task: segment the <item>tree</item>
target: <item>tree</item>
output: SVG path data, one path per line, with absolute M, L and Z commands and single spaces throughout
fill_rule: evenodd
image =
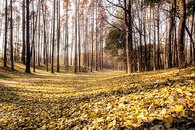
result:
M 74 69 L 74 73 L 78 72 L 77 71 L 77 0 L 75 0 L 75 39 L 74 37 L 75 41 L 75 59 L 74 66 L 75 64 Z
M 91 51 L 91 73 L 93 70 L 93 43 L 94 45 L 93 41 L 95 40 L 93 38 L 94 34 L 93 36 L 94 32 L 94 0 L 93 0 L 91 4 L 92 8 L 92 21 L 91 19 L 92 25 L 91 38 L 92 42 L 90 43 L 92 44 L 91 49 L 92 53 Z
M 7 0 L 5 0 L 5 39 L 4 52 L 4 67 L 7 67 L 7 63 L 6 65 L 7 61 L 7 56 L 6 58 L 7 50 Z
M 27 49 L 27 53 L 26 56 L 27 54 L 26 59 L 26 73 L 30 73 L 30 48 L 29 35 L 30 35 L 29 30 L 29 0 L 26 0 L 26 22 L 27 20 L 26 27 L 26 41 Z
M 10 22 L 10 29 L 11 27 L 10 32 L 10 39 L 11 53 L 11 69 L 14 70 L 13 56 L 13 25 L 12 20 L 13 22 L 12 15 L 12 0 L 10 0 L 10 10 L 11 14 L 9 15 L 11 15 Z
M 184 38 L 185 32 L 184 30 L 186 18 L 186 11 L 185 4 L 185 0 L 180 0 L 180 6 L 179 4 L 180 10 L 180 17 L 178 31 L 178 42 L 177 46 L 178 54 L 179 63 L 179 67 L 185 67 L 185 62 L 184 47 Z
M 36 22 L 34 22 L 35 13 L 34 10 L 34 1 L 32 1 L 33 3 L 32 2 L 33 16 L 33 34 L 32 45 L 32 49 L 33 53 L 32 51 L 33 55 L 33 72 L 35 72 L 35 41 L 34 43 L 35 39 L 35 34 L 37 23 L 37 18 L 38 18 L 36 15 Z
M 25 0 L 23 0 L 22 7 L 22 17 L 23 15 L 22 20 L 22 28 L 23 32 L 22 30 L 23 34 L 23 40 L 22 53 L 22 60 L 24 65 L 25 63 L 25 47 L 26 49 L 25 45 L 26 47 L 25 42 Z
M 167 49 L 168 47 L 168 51 L 164 52 L 166 53 L 166 62 L 168 63 L 165 64 L 165 68 L 171 68 L 172 66 L 172 54 L 171 50 L 172 46 L 171 48 L 172 42 L 171 44 L 172 38 L 173 24 L 174 19 L 172 11 L 173 9 L 173 5 L 171 2 L 170 7 L 169 15 L 170 13 L 169 20 L 169 24 L 168 37 L 168 41 L 166 47 Z
M 130 0 L 129 0 L 128 7 L 126 1 L 127 0 L 124 0 L 124 12 L 125 16 L 124 17 L 126 32 L 126 52 L 127 58 L 126 56 L 127 62 L 127 72 L 130 73 L 132 72 L 132 66 L 133 58 L 132 54 L 133 56 L 132 49 L 133 51 L 132 42 L 132 21 L 131 10 L 131 6 L 133 6 L 133 2 Z
M 54 73 L 53 67 L 54 63 L 54 50 L 55 36 L 55 0 L 54 0 L 53 5 L 53 37 L 52 50 L 52 58 L 51 63 L 52 61 L 51 66 L 51 73 Z
M 40 66 L 40 52 L 41 48 L 40 50 L 41 38 L 41 32 L 40 28 L 41 24 L 41 18 L 40 17 L 41 13 L 40 15 L 41 9 L 40 5 L 41 7 L 40 3 L 41 5 L 40 0 L 39 1 L 38 7 L 39 5 L 38 9 L 39 7 L 39 21 L 38 34 L 38 66 Z
M 59 52 L 60 44 L 59 46 L 60 42 L 60 1 L 61 0 L 57 1 L 57 34 L 58 32 L 57 37 L 57 72 L 59 72 Z
M 153 9 L 153 14 L 154 28 L 154 37 L 153 50 L 153 70 L 156 70 L 156 31 L 155 18 L 155 9 Z

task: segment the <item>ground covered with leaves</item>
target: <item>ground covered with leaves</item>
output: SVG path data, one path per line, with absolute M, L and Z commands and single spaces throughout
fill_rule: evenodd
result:
M 190 67 L 185 69 L 171 69 L 129 74 L 128 76 L 125 72 L 111 71 L 107 71 L 90 73 L 72 74 L 64 74 L 60 73 L 54 74 L 45 73 L 44 75 L 38 72 L 30 74 L 24 78 L 24 74 L 17 72 L 8 72 L 9 68 L 1 68 L 0 73 L 0 129 L 67 129 L 81 129 L 85 130 L 90 129 L 172 129 L 188 129 L 193 130 L 195 127 L 195 67 Z M 7 71 L 8 75 L 4 75 Z

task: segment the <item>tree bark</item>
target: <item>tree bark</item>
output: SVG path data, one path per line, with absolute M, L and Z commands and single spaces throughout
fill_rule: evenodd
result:
M 7 0 L 5 0 L 5 39 L 4 52 L 4 67 L 7 67 L 7 56 L 6 58 L 7 52 Z
M 51 63 L 52 61 L 51 66 L 51 73 L 54 73 L 53 64 L 54 66 L 54 50 L 55 36 L 55 0 L 54 0 L 53 11 L 53 37 L 52 50 L 52 59 Z
M 11 69 L 14 70 L 13 56 L 13 25 L 12 20 L 13 22 L 12 17 L 12 0 L 10 0 L 10 9 L 11 13 L 10 16 L 11 14 L 10 25 L 10 29 L 11 27 L 10 34 L 10 38 L 11 52 Z
M 22 60 L 24 65 L 25 63 L 25 0 L 23 0 L 22 11 L 22 17 L 23 15 L 22 20 L 23 18 L 22 23 L 23 27 L 22 25 L 23 33 L 23 40 L 22 53 Z M 6 1 L 7 1 L 8 0 L 6 0 Z
M 167 58 L 166 62 L 167 60 L 167 63 L 165 67 L 166 68 L 171 68 L 172 66 L 172 59 L 171 44 L 172 44 L 171 41 L 172 37 L 173 25 L 173 19 L 174 21 L 173 15 L 171 11 L 173 8 L 173 4 L 170 5 L 170 9 L 169 12 L 170 10 L 169 21 L 169 25 L 168 36 L 168 40 L 167 47 L 168 51 L 166 52 L 167 54 L 166 58 Z
M 79 72 L 81 72 L 81 45 L 79 44 L 81 44 L 80 40 L 81 42 L 80 33 L 80 0 L 78 0 L 78 43 L 79 57 Z
M 153 52 L 153 70 L 156 70 L 156 31 L 155 18 L 155 10 L 153 10 L 153 15 L 154 29 L 154 39 Z
M 78 72 L 77 71 L 77 0 L 75 0 L 75 61 L 74 66 L 75 64 L 74 69 L 74 73 Z
M 26 26 L 27 24 L 26 29 L 26 41 L 27 49 L 26 64 L 26 73 L 30 73 L 30 48 L 29 35 L 30 35 L 29 32 L 29 0 L 26 0 Z
M 58 0 L 57 3 L 57 34 L 58 32 L 57 37 L 57 72 L 59 72 L 59 55 L 60 41 L 60 0 Z
M 179 67 L 185 67 L 185 62 L 184 47 L 184 40 L 185 30 L 184 30 L 186 18 L 185 2 L 185 0 L 180 0 L 180 18 L 178 30 L 178 42 L 177 46 L 178 54 L 179 63 Z
M 92 36 L 91 37 L 92 41 L 92 45 L 91 52 L 92 50 L 91 63 L 91 73 L 93 70 L 93 42 L 94 38 L 93 40 L 94 27 L 94 0 L 93 0 L 93 4 L 92 13 Z

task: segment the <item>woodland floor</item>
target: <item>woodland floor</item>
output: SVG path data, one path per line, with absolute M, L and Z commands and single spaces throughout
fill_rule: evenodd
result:
M 10 68 L 0 67 L 0 129 L 68 129 L 81 129 L 85 130 L 90 129 L 175 129 L 185 130 L 186 129 L 195 130 L 195 68 L 194 66 L 183 69 L 172 68 L 171 69 L 145 72 L 137 73 L 133 73 L 128 75 L 120 71 L 107 71 L 88 73 L 81 73 L 77 74 L 69 73 L 56 73 L 52 74 L 44 70 L 44 66 L 37 68 L 36 73 L 24 74 L 25 66 L 20 63 L 15 63 L 15 71 L 11 71 Z M 0 66 L 3 66 L 3 62 L 0 60 Z

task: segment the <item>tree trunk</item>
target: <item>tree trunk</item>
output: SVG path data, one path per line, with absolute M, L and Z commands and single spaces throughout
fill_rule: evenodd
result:
M 60 41 L 60 0 L 58 0 L 57 3 L 57 34 L 58 32 L 57 37 L 57 72 L 59 72 L 59 55 Z
M 150 65 L 151 53 L 150 55 L 151 47 L 151 6 L 150 9 L 150 17 L 149 30 L 149 46 L 148 59 L 148 65 L 147 69 L 150 70 Z
M 167 53 L 167 57 L 166 55 L 167 61 L 166 59 L 167 63 L 165 67 L 166 68 L 171 68 L 172 66 L 172 59 L 171 46 L 172 42 L 171 44 L 172 35 L 173 27 L 173 22 L 174 18 L 173 20 L 173 15 L 171 11 L 173 8 L 173 4 L 171 4 L 170 9 L 169 24 L 168 38 L 167 49 L 168 49 L 166 53 Z
M 144 10 L 144 21 L 143 19 L 144 23 L 144 26 L 143 24 L 144 27 L 143 26 L 144 33 L 144 40 L 145 52 L 144 50 L 145 56 L 144 54 L 145 58 L 145 67 L 144 65 L 145 68 L 143 69 L 147 70 L 147 47 L 146 34 L 146 10 Z
M 22 11 L 22 17 L 23 15 L 22 20 L 23 18 L 22 23 L 23 27 L 22 25 L 23 33 L 23 40 L 22 53 L 22 60 L 24 65 L 25 63 L 25 0 L 23 0 Z M 7 1 L 8 0 L 6 0 L 6 1 Z
M 30 35 L 29 32 L 29 0 L 26 0 L 26 26 L 27 24 L 26 29 L 26 40 L 27 50 L 26 65 L 26 73 L 30 73 L 30 48 L 29 35 Z
M 125 16 L 124 17 L 125 21 L 126 35 L 126 53 L 127 57 L 126 55 L 127 61 L 127 73 L 131 73 L 132 71 L 132 64 L 133 60 L 132 59 L 133 55 L 132 48 L 132 28 L 131 24 L 132 26 L 131 13 L 131 7 L 132 5 L 131 0 L 129 0 L 128 10 L 128 14 L 126 10 L 127 10 L 126 0 L 124 0 L 124 9 L 125 7 L 124 12 Z
M 80 43 L 81 45 L 80 40 L 80 0 L 78 0 L 78 43 L 79 57 L 79 72 L 81 72 L 81 46 Z
M 78 72 L 77 71 L 77 0 L 75 0 L 75 61 L 74 66 L 75 64 L 74 69 L 74 73 Z
M 138 11 L 139 25 L 139 35 L 140 41 L 139 39 L 140 44 L 139 53 L 140 51 L 139 56 L 139 72 L 143 71 L 142 70 L 142 2 L 141 5 L 141 16 L 139 16 L 139 12 Z M 140 1 L 139 0 L 139 2 L 140 2 Z M 141 18 L 140 19 L 140 17 L 141 17 Z
M 153 52 L 153 70 L 156 70 L 156 33 L 155 20 L 155 10 L 153 10 L 153 15 L 154 29 L 154 39 Z
M 91 50 L 92 48 L 91 52 L 92 50 L 91 63 L 91 73 L 93 70 L 93 42 L 94 38 L 93 40 L 94 27 L 94 0 L 93 0 L 93 4 L 92 13 L 92 37 L 91 35 L 92 39 L 91 37 L 92 41 L 92 47 Z
M 97 3 L 96 1 L 96 54 L 95 65 L 96 71 L 98 71 L 98 44 L 97 39 L 98 35 L 97 34 L 98 34 L 98 30 L 97 26 L 98 22 L 97 17 L 98 17 L 97 12 L 97 7 L 98 9 Z
M 7 0 L 5 0 L 5 39 L 4 52 L 4 67 L 7 67 L 7 56 L 6 58 L 7 52 Z
M 46 54 L 46 58 L 47 56 L 46 52 L 47 54 L 46 50 L 47 52 L 46 48 L 47 50 L 46 43 L 47 45 L 46 40 L 46 6 L 45 4 L 45 9 L 44 11 L 43 5 L 42 3 L 43 16 L 44 28 L 44 58 L 43 56 L 44 60 L 44 64 L 46 64 L 46 70 L 48 71 L 48 59 L 47 58 L 45 62 L 45 56 Z M 47 62 L 47 63 L 46 63 L 46 62 Z
M 160 36 L 159 32 L 160 28 L 160 16 L 159 12 L 160 4 L 158 4 L 157 17 L 157 38 L 158 36 L 157 41 L 157 69 L 160 69 Z
M 184 30 L 186 18 L 186 14 L 185 11 L 186 13 L 185 6 L 185 0 L 180 0 L 180 18 L 178 30 L 178 46 L 177 44 L 178 55 L 179 63 L 179 67 L 185 67 L 185 62 L 184 47 L 184 38 L 185 30 Z
M 12 20 L 13 22 L 12 17 L 12 0 L 10 0 L 10 9 L 11 13 L 10 16 L 11 14 L 10 25 L 10 29 L 11 27 L 10 34 L 10 38 L 11 52 L 11 69 L 14 70 L 13 57 L 13 25 Z
M 53 37 L 52 50 L 52 59 L 51 63 L 52 61 L 51 66 L 51 73 L 54 73 L 53 64 L 54 66 L 54 50 L 55 36 L 55 0 L 54 0 L 53 11 Z
M 67 51 L 65 52 L 67 52 L 66 56 L 67 54 L 67 64 L 66 62 L 67 66 L 67 73 L 69 70 L 69 62 L 68 49 L 69 48 L 68 41 L 69 43 L 68 39 L 69 41 L 68 36 L 69 38 L 68 33 L 69 35 L 68 28 L 68 13 L 69 1 L 67 1 L 66 15 L 66 37 L 67 47 L 66 45 Z

